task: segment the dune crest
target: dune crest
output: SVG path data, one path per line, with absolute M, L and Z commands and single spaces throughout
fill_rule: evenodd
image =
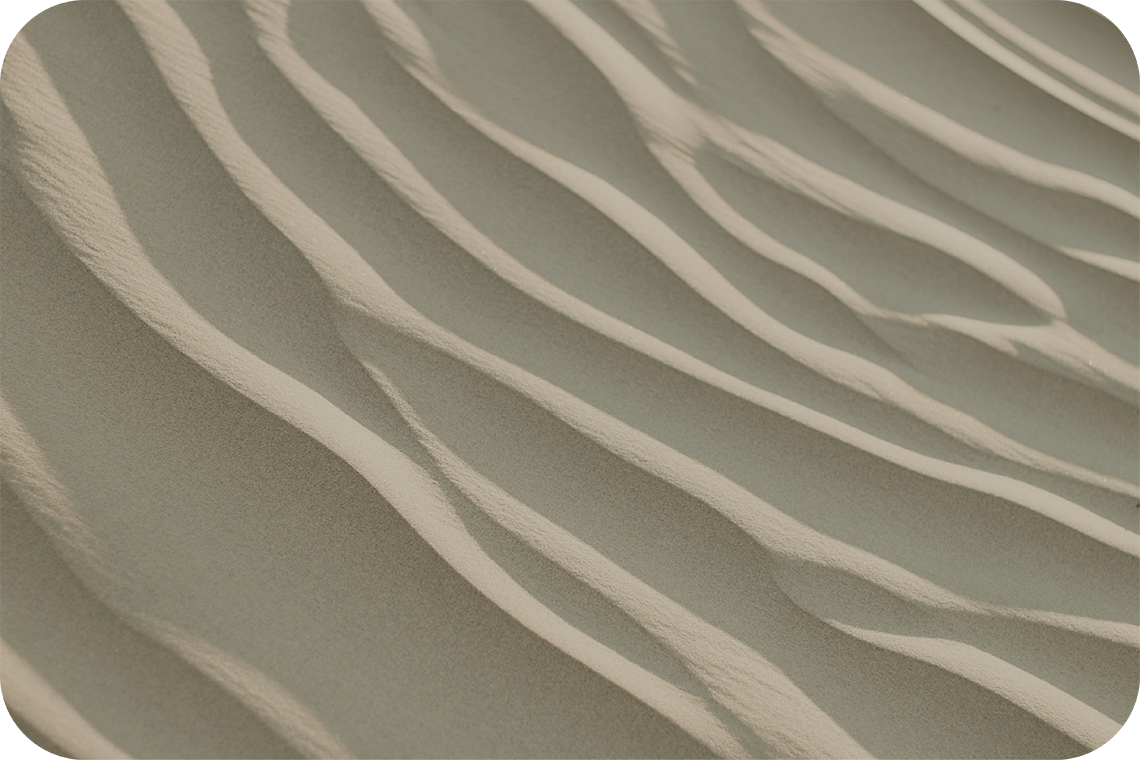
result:
M 268 757 L 1075 757 L 1107 742 L 1131 713 L 1140 685 L 1140 117 L 1136 71 L 1024 27 L 997 2 L 668 2 L 95 2 L 53 7 L 26 26 L 9 50 L 0 79 L 0 353 L 3 652 L 5 696 L 23 724 L 75 756 Z M 1116 45 L 1094 21 L 1068 32 Z

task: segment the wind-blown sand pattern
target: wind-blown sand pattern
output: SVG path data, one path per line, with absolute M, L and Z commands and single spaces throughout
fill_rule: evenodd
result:
M 40 743 L 73 757 L 1073 757 L 1105 744 L 1130 715 L 1140 681 L 1140 102 L 1136 61 L 1120 33 L 1096 13 L 1069 3 L 898 2 L 249 2 L 81 2 L 54 7 L 29 23 L 9 50 L 2 73 L 0 343 L 3 695 L 18 723 Z

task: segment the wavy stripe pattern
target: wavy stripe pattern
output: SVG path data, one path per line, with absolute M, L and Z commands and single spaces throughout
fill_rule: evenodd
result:
M 924 0 L 911 3 L 613 2 L 95 2 L 51 8 L 17 36 L 0 77 L 3 199 L 0 318 L 4 574 L 4 658 L 69 718 L 46 721 L 31 696 L 20 706 L 28 723 L 77 755 L 384 757 L 410 756 L 1071 757 L 1104 744 L 1130 714 L 1140 683 L 1140 132 L 1136 74 L 1029 32 L 994 4 Z M 1076 33 L 1120 45 L 1090 14 Z

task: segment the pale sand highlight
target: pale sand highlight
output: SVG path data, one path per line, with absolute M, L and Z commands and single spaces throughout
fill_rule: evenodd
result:
M 1135 59 L 1090 50 L 1125 45 L 1097 16 L 1047 12 L 1029 25 L 1000 3 L 520 2 L 247 3 L 85 2 L 51 8 L 23 29 L 4 60 L 0 288 L 3 686 L 11 710 L 44 741 L 78 757 L 422 757 L 441 756 L 1072 757 L 1104 744 L 1129 716 L 1140 684 L 1140 132 Z

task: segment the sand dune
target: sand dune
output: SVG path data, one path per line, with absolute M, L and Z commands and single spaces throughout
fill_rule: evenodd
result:
M 1140 686 L 1140 103 L 1137 61 L 1112 25 L 1075 4 L 962 2 L 271 2 L 92 2 L 57 5 L 25 26 L 3 61 L 0 301 L 3 690 L 11 712 L 37 741 L 74 757 L 1073 757 L 1105 744 L 1130 715 Z

